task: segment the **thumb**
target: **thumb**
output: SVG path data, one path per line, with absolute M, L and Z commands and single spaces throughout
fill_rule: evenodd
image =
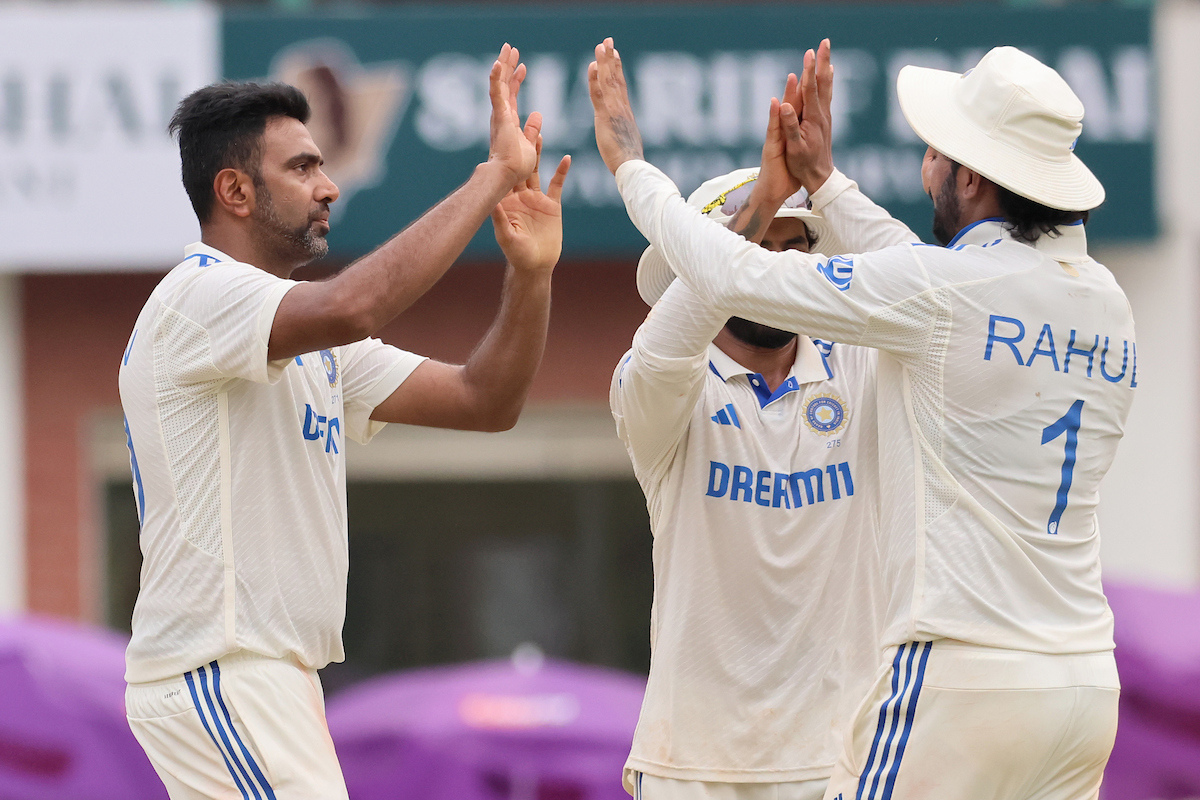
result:
M 493 209 L 490 216 L 494 228 L 497 241 L 502 244 L 511 238 L 511 231 L 508 217 L 501 204 L 497 204 Z

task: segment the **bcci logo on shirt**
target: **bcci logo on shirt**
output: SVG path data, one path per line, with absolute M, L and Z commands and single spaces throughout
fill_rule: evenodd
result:
M 848 414 L 843 400 L 835 395 L 821 395 L 809 400 L 805 408 L 805 421 L 808 427 L 817 434 L 827 435 L 837 433 L 844 428 L 848 420 Z
M 320 350 L 320 356 L 330 387 L 335 387 L 338 380 L 338 364 L 335 354 L 330 350 Z

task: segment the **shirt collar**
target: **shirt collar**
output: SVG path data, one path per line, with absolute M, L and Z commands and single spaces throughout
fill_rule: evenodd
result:
M 1067 263 L 1080 263 L 1091 260 L 1087 250 L 1087 245 L 1085 229 L 1082 221 L 1075 223 L 1057 226 L 1060 235 L 1056 237 L 1046 234 L 1039 236 L 1034 246 L 1038 251 L 1057 261 Z
M 815 344 L 808 337 L 800 335 L 797 339 L 797 352 L 792 368 L 789 373 L 789 378 L 795 378 L 798 385 L 826 380 L 830 377 L 825 365 L 825 359 Z M 737 375 L 754 375 L 751 370 L 743 366 L 722 351 L 714 344 L 710 344 L 708 352 L 711 370 L 725 382 Z
M 188 245 L 184 249 L 184 260 L 198 254 L 210 256 L 219 261 L 225 261 L 232 262 L 237 260 L 222 252 L 202 242 L 198 241 Z
M 1042 234 L 1032 246 L 1040 252 L 1057 261 L 1068 263 L 1081 263 L 1089 260 L 1085 229 L 1082 221 L 1074 223 L 1057 225 L 1060 235 L 1056 236 Z M 989 245 L 999 239 L 1012 239 L 1011 233 L 1004 226 L 1003 218 L 987 218 L 973 223 L 962 229 L 946 247 L 950 249 L 959 249 L 968 245 Z
M 983 245 L 1004 237 L 1006 232 L 1003 226 L 1003 218 L 996 217 L 982 219 L 968 225 L 958 232 L 952 240 L 946 245 L 946 249 L 954 249 L 968 245 Z

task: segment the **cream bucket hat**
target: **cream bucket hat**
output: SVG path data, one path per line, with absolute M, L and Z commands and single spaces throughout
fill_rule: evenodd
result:
M 721 224 L 727 226 L 748 198 L 759 173 L 755 167 L 737 170 L 704 182 L 688 196 L 687 203 Z M 649 305 L 653 306 L 666 290 L 676 276 L 664 256 L 652 245 L 643 252 L 638 264 L 636 282 L 640 296 Z M 840 254 L 843 250 L 827 221 L 821 216 L 809 210 L 807 193 L 802 189 L 787 200 L 775 215 L 774 219 L 795 218 L 803 220 L 810 232 L 818 238 L 817 249 L 823 253 Z
M 898 75 L 897 90 L 902 112 L 917 135 L 932 148 L 1021 196 L 1054 209 L 1070 211 L 1090 210 L 1105 200 L 1104 187 L 1072 151 L 1081 132 L 1085 107 L 1058 73 L 1017 48 L 1005 46 L 990 50 L 975 68 L 962 74 L 906 65 Z

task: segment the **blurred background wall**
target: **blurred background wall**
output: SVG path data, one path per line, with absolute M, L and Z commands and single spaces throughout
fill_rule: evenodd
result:
M 650 159 L 670 172 L 685 193 L 711 174 L 756 164 L 767 100 L 823 36 L 833 37 L 836 72 L 837 161 L 870 194 L 924 235 L 931 215 L 919 183 L 920 146 L 896 112 L 893 77 L 905 62 L 963 70 L 995 43 L 1023 46 L 1062 71 L 1089 110 L 1077 151 L 1107 183 L 1108 200 L 1089 225 L 1093 254 L 1118 275 L 1138 319 L 1137 400 L 1101 505 L 1106 576 L 1175 590 L 1200 587 L 1198 349 L 1200 218 L 1195 132 L 1200 126 L 1200 3 L 1171 0 L 1154 6 L 1088 2 L 1059 5 L 760 4 L 353 6 L 300 3 L 249 6 L 182 4 L 0 6 L 0 410 L 8 428 L 0 439 L 0 611 L 24 609 L 128 628 L 138 571 L 137 526 L 115 374 L 135 318 L 151 288 L 199 233 L 178 181 L 177 154 L 164 129 L 172 107 L 189 90 L 220 77 L 285 79 L 302 86 L 314 101 L 313 131 L 342 190 L 329 263 L 307 269 L 318 278 L 377 244 L 456 186 L 486 154 L 486 69 L 503 40 L 518 44 L 531 70 L 523 101 L 546 114 L 546 150 L 576 155 L 566 197 L 566 251 L 556 273 L 550 343 L 526 412 L 516 430 L 499 435 L 465 434 L 391 426 L 367 448 L 348 444 L 351 568 L 346 664 L 329 673 L 335 684 L 387 669 L 501 655 L 528 641 L 555 655 L 644 672 L 648 657 L 650 542 L 645 506 L 607 412 L 608 377 L 646 311 L 632 283 L 642 241 L 628 221 L 594 147 L 582 71 L 598 38 L 614 34 L 627 64 Z M 435 289 L 383 332 L 384 340 L 440 359 L 463 359 L 492 320 L 502 273 L 487 225 L 461 260 Z

